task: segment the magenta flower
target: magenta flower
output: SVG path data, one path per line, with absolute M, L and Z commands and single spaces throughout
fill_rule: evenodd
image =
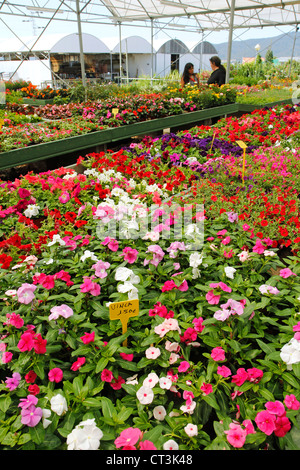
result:
M 230 376 L 231 374 L 231 370 L 227 367 L 224 365 L 222 366 L 218 366 L 217 373 L 218 374 L 225 378 Z
M 209 304 L 213 305 L 217 305 L 219 303 L 220 299 L 220 295 L 215 295 L 213 290 L 211 290 L 207 292 L 206 296 L 206 300 L 207 300 Z
M 30 407 L 22 409 L 21 414 L 22 418 L 21 419 L 21 423 L 30 427 L 34 427 L 39 423 L 42 418 L 43 413 L 41 408 L 40 407 L 36 407 L 32 404 Z
M 140 438 L 142 434 L 141 430 L 137 428 L 133 428 L 131 427 L 124 430 L 120 433 L 120 435 L 114 442 L 117 448 L 123 447 L 128 445 L 133 446 L 137 443 Z
M 53 382 L 58 383 L 63 379 L 63 371 L 59 368 L 54 368 L 50 370 L 48 374 L 49 381 Z
M 269 413 L 274 414 L 278 416 L 282 416 L 285 415 L 285 408 L 282 402 L 281 402 L 277 400 L 273 402 L 270 401 L 265 404 L 265 406 Z
M 287 278 L 293 275 L 295 276 L 297 275 L 290 270 L 292 269 L 286 268 L 285 269 L 281 269 L 279 275 L 283 278 Z
M 80 287 L 82 293 L 89 293 L 94 296 L 99 296 L 100 294 L 101 289 L 100 285 L 94 282 L 93 283 L 91 278 L 85 278 L 83 283 Z
M 214 361 L 221 361 L 225 360 L 225 351 L 220 347 L 216 347 L 212 349 L 211 356 Z
M 62 203 L 67 203 L 69 201 L 70 197 L 69 193 L 65 191 L 66 192 L 63 192 L 59 198 L 59 201 Z
M 18 387 L 21 380 L 21 376 L 20 374 L 15 372 L 16 373 L 13 373 L 11 378 L 7 377 L 5 383 L 6 383 L 9 390 L 12 391 L 14 390 Z
M 285 406 L 289 409 L 294 410 L 298 410 L 300 407 L 300 402 L 296 399 L 295 395 L 291 394 L 292 395 L 286 395 L 285 399 L 284 400 Z
M 21 335 L 21 336 L 17 346 L 21 352 L 31 351 L 33 349 L 34 345 L 34 333 L 30 330 L 25 332 Z
M 129 247 L 125 247 L 123 250 L 121 255 L 119 256 L 124 256 L 124 260 L 128 262 L 129 264 L 133 264 L 137 259 L 138 255 L 138 251 Z
M 190 365 L 188 361 L 183 361 L 179 364 L 178 368 L 178 372 L 185 372 L 189 369 Z
M 259 429 L 267 435 L 271 435 L 272 433 L 275 429 L 275 422 L 276 418 L 274 414 L 269 413 L 267 410 L 264 410 L 260 412 L 259 411 L 255 419 L 255 421 Z

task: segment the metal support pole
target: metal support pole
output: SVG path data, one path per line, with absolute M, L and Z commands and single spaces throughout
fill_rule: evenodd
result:
M 84 59 L 83 46 L 82 35 L 81 24 L 80 13 L 80 9 L 79 0 L 76 0 L 76 11 L 77 15 L 78 33 L 79 37 L 80 57 L 81 69 L 82 83 L 84 87 L 85 93 L 85 101 L 87 101 L 87 94 L 86 77 Z
M 232 0 L 231 3 L 230 24 L 229 29 L 228 48 L 227 55 L 226 79 L 226 83 L 229 83 L 230 69 L 231 54 L 232 46 L 232 40 L 233 32 L 234 20 L 235 4 L 235 0 Z
M 121 34 L 121 22 L 119 22 L 119 77 L 120 85 L 122 82 L 122 51 Z
M 295 33 L 294 38 L 292 50 L 290 62 L 288 76 L 289 79 L 291 75 L 292 66 L 292 63 L 294 54 L 295 44 L 296 40 L 297 32 L 299 28 L 298 29 L 298 25 L 296 25 Z
M 151 18 L 151 85 L 153 82 L 153 51 L 154 51 L 153 42 L 154 37 L 153 34 L 153 18 Z

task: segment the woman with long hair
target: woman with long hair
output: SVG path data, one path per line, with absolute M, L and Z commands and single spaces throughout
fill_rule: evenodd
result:
M 183 75 L 182 73 L 181 81 L 180 83 L 182 87 L 187 86 L 185 85 L 190 85 L 194 86 L 195 85 L 199 87 L 199 78 L 198 74 L 194 72 L 194 65 L 191 63 L 187 63 L 184 68 Z
M 210 64 L 213 71 L 209 78 L 207 82 L 207 84 L 216 84 L 220 86 L 226 83 L 226 71 L 225 67 L 221 64 L 221 59 L 217 56 L 212 56 L 210 59 Z

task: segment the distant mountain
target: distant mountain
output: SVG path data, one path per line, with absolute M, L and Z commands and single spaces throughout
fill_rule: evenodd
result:
M 231 59 L 241 62 L 243 57 L 255 57 L 256 53 L 255 47 L 258 43 L 261 47 L 259 52 L 262 57 L 264 57 L 268 49 L 272 50 L 274 58 L 285 57 L 291 58 L 295 33 L 293 32 L 287 34 L 283 34 L 275 37 L 267 38 L 261 38 L 242 40 L 236 40 L 232 42 Z M 217 44 L 213 44 L 223 62 L 226 62 L 227 56 L 228 42 Z M 297 33 L 293 57 L 300 57 L 300 31 Z

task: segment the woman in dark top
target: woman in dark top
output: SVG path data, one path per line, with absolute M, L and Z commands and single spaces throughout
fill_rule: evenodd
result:
M 210 58 L 210 61 L 211 67 L 213 71 L 209 78 L 207 82 L 207 84 L 216 84 L 220 86 L 221 85 L 225 84 L 226 80 L 226 70 L 222 64 L 220 59 L 218 56 L 214 56 Z
M 193 86 L 196 85 L 199 87 L 199 78 L 198 74 L 194 73 L 194 65 L 191 63 L 187 63 L 185 66 L 182 77 L 181 76 L 181 81 L 180 83 L 182 87 L 183 87 L 188 84 Z

